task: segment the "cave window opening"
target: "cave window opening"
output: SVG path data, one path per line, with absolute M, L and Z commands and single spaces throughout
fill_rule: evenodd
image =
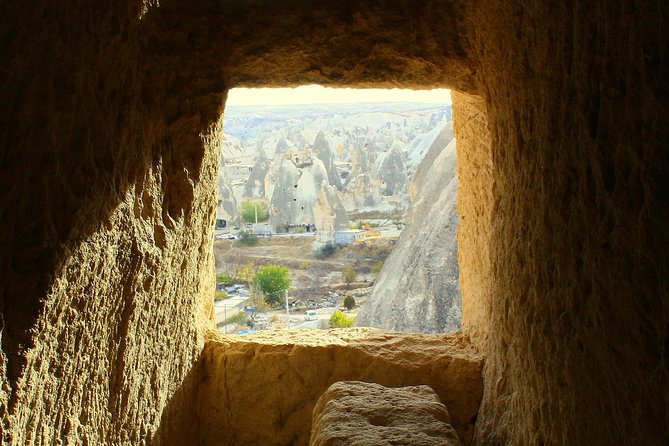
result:
M 374 296 L 370 297 L 375 282 L 401 273 L 406 259 L 392 259 L 393 265 L 384 265 L 411 217 L 420 238 L 421 227 L 430 225 L 429 205 L 443 205 L 439 197 L 422 197 L 415 185 L 425 185 L 431 167 L 449 146 L 453 153 L 452 176 L 455 171 L 450 93 L 447 89 L 426 91 L 330 89 L 314 85 L 294 89 L 234 89 L 229 92 L 225 110 L 214 248 L 217 283 L 214 305 L 218 330 L 228 333 L 246 333 L 252 331 L 283 328 L 330 328 L 334 312 L 345 313 L 337 323 L 347 325 Z M 269 264 L 285 266 L 290 282 L 287 292 L 262 292 L 257 272 Z M 461 315 L 458 284 L 457 295 L 435 304 L 457 305 L 458 309 L 444 308 L 442 314 Z M 445 329 L 434 329 L 441 321 L 423 321 L 424 331 L 455 331 L 461 322 L 458 318 Z M 449 252 L 455 262 L 455 276 L 441 281 L 459 284 L 457 254 Z M 305 312 L 317 310 L 318 320 L 305 320 Z M 416 199 L 422 200 L 420 214 L 412 215 Z M 454 247 L 456 229 L 450 228 Z M 397 269 L 399 263 L 400 271 L 384 272 L 384 268 Z M 376 320 L 371 326 L 389 326 Z M 440 271 L 425 271 L 426 274 L 441 275 Z M 439 311 L 426 317 L 440 318 Z M 409 312 L 427 314 L 412 307 Z M 406 331 L 422 331 L 411 326 Z

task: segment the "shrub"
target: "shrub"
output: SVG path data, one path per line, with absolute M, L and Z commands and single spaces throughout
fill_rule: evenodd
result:
M 225 273 L 221 273 L 216 275 L 216 283 L 222 283 L 226 285 L 230 285 L 233 281 L 233 277 L 229 274 Z
M 247 314 L 243 312 L 239 312 L 239 313 L 229 316 L 224 322 L 225 325 L 227 325 L 235 323 L 240 324 L 246 322 L 247 318 Z
M 229 297 L 227 293 L 224 291 L 217 291 L 215 292 L 214 301 L 217 301 L 225 299 L 226 299 Z
M 385 261 L 379 260 L 372 268 L 371 272 L 378 275 L 382 269 Z
M 328 242 L 322 247 L 321 247 L 319 251 L 315 253 L 315 256 L 320 259 L 326 258 L 330 256 L 336 252 L 337 248 L 336 244 L 332 242 Z
M 349 296 L 346 296 L 343 302 L 344 307 L 348 310 L 350 310 L 354 308 L 356 304 L 355 300 L 352 296 L 348 295 Z
M 250 287 L 254 272 L 255 272 L 255 264 L 253 261 L 249 261 L 246 265 L 236 270 L 235 277 L 244 282 Z
M 330 316 L 329 324 L 331 328 L 347 328 L 352 326 L 356 318 L 352 316 L 348 316 L 341 311 L 337 310 Z
M 249 246 L 253 246 L 257 244 L 258 242 L 258 237 L 254 234 L 250 232 L 243 231 L 239 233 L 238 238 L 239 242 L 244 245 Z
M 310 263 L 307 261 L 302 261 L 299 266 L 300 269 L 305 270 L 309 267 Z
M 349 285 L 357 279 L 357 271 L 351 266 L 345 266 L 341 271 L 342 276 L 346 284 Z

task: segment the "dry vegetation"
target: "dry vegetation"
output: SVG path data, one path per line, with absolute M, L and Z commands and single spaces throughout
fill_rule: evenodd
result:
M 385 260 L 394 247 L 396 239 L 392 238 L 374 237 L 340 249 L 330 256 L 324 259 L 315 258 L 311 250 L 313 237 L 290 237 L 276 236 L 269 238 L 260 238 L 256 246 L 245 246 L 237 241 L 223 240 L 214 242 L 214 251 L 217 273 L 223 272 L 234 275 L 237 270 L 252 261 L 257 266 L 268 264 L 283 265 L 290 268 L 294 294 L 299 297 L 324 297 L 328 292 L 346 287 L 340 273 L 343 268 L 350 266 L 358 273 L 357 282 L 350 284 L 350 288 L 356 289 L 365 288 L 363 296 L 370 290 L 374 280 L 373 267 L 380 261 Z

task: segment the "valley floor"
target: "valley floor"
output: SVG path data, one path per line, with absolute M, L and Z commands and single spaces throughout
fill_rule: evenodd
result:
M 241 268 L 252 264 L 255 269 L 261 266 L 271 264 L 286 266 L 290 271 L 292 285 L 288 292 L 290 306 L 288 315 L 285 308 L 277 308 L 256 316 L 252 322 L 247 314 L 240 316 L 248 302 L 246 298 L 235 296 L 215 302 L 216 317 L 219 330 L 231 333 L 244 333 L 257 330 L 291 328 L 328 328 L 329 317 L 337 309 L 344 310 L 343 299 L 347 296 L 353 296 L 357 305 L 347 313 L 354 317 L 371 292 L 375 280 L 374 268 L 386 259 L 394 247 L 397 238 L 380 236 L 376 233 L 371 237 L 340 249 L 326 258 L 318 258 L 313 255 L 311 248 L 314 238 L 309 235 L 285 235 L 260 238 L 255 246 L 245 246 L 238 240 L 230 240 L 224 237 L 214 242 L 214 250 L 217 274 L 225 273 L 235 277 Z M 344 267 L 352 267 L 357 273 L 357 279 L 348 285 L 344 280 L 341 272 Z M 305 321 L 305 311 L 312 309 L 317 312 L 317 320 Z

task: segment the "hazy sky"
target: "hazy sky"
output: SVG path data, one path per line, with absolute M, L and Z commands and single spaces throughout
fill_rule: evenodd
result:
M 226 105 L 271 105 L 349 103 L 362 102 L 418 102 L 444 104 L 451 104 L 450 90 L 445 89 L 423 90 L 415 90 L 393 89 L 389 90 L 377 89 L 326 88 L 318 85 L 310 85 L 293 88 L 260 88 L 256 89 L 236 88 L 229 91 Z

